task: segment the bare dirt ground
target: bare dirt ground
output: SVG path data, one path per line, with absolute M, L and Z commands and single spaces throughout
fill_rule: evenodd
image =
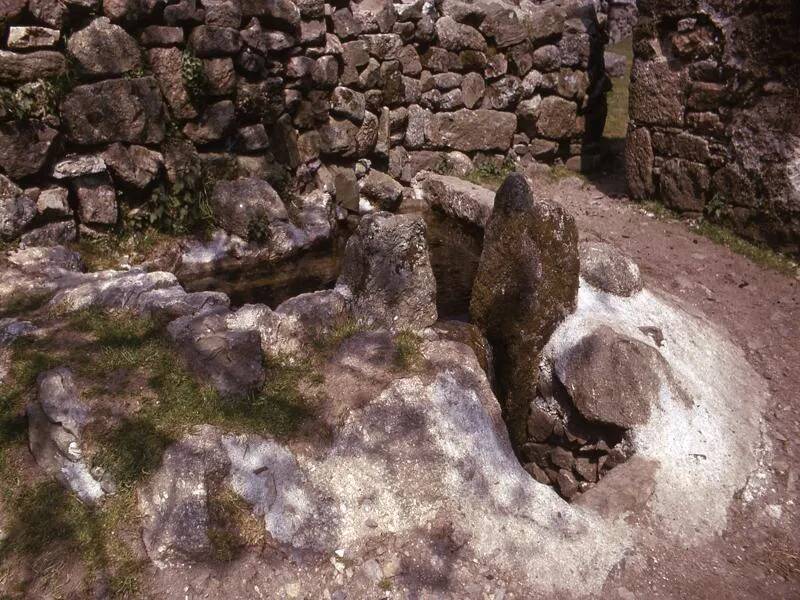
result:
M 772 448 L 769 478 L 763 482 L 764 493 L 748 504 L 738 499 L 730 509 L 726 533 L 701 547 L 669 548 L 654 540 L 650 548 L 640 550 L 646 558 L 620 563 L 605 584 L 604 597 L 626 600 L 637 598 L 800 598 L 800 511 L 797 503 L 800 443 L 800 281 L 765 268 L 693 232 L 684 222 L 656 217 L 624 197 L 619 176 L 608 176 L 589 183 L 573 177 L 554 183 L 540 183 L 542 193 L 565 205 L 576 218 L 583 239 L 606 241 L 620 248 L 638 262 L 648 288 L 664 291 L 674 297 L 690 312 L 700 313 L 725 330 L 744 349 L 752 366 L 768 381 L 771 398 L 765 417 Z

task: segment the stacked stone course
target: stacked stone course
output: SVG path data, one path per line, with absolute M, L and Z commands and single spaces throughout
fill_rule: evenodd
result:
M 627 145 L 627 180 L 631 195 L 640 199 L 657 197 L 676 211 L 702 214 L 733 227 L 740 234 L 795 254 L 800 252 L 800 115 L 800 9 L 792 0 L 735 1 L 730 0 L 639 0 L 640 19 L 634 34 L 634 60 L 630 96 L 631 123 Z
M 178 185 L 200 169 L 211 182 L 242 177 L 263 178 L 295 198 L 316 189 L 331 192 L 340 206 L 357 212 L 362 195 L 376 208 L 396 209 L 404 184 L 419 170 L 480 161 L 534 160 L 584 162 L 604 124 L 606 82 L 601 58 L 605 32 L 592 0 L 562 0 L 514 5 L 495 0 L 394 3 L 388 0 L 327 3 L 319 0 L 87 0 L 1 0 L 0 5 L 0 236 L 9 239 L 37 228 L 32 239 L 65 241 L 81 230 L 113 227 L 134 210 L 145 210 L 153 190 Z

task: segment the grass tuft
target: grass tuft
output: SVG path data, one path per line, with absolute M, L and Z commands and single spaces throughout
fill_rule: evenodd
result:
M 705 218 L 700 218 L 688 221 L 690 229 L 699 235 L 727 248 L 733 252 L 747 258 L 759 266 L 773 270 L 790 277 L 800 277 L 800 265 L 793 259 L 762 244 L 755 243 L 743 238 L 727 227 L 713 223 Z M 638 204 L 646 213 L 660 220 L 684 220 L 681 215 L 663 204 L 656 201 L 645 201 Z
M 49 292 L 41 292 L 37 293 L 25 292 L 17 292 L 2 300 L 0 304 L 0 318 L 20 316 L 38 310 L 52 298 L 53 294 Z
M 476 168 L 471 172 L 466 174 L 464 178 L 472 183 L 495 190 L 500 186 L 509 174 L 515 170 L 515 165 L 512 161 L 506 160 L 500 165 L 490 162 L 488 162 Z
M 337 348 L 347 339 L 365 330 L 365 328 L 354 319 L 348 318 L 340 320 L 331 327 L 328 332 L 315 340 L 316 349 L 323 352 L 332 350 Z
M 607 50 L 623 55 L 627 58 L 627 66 L 625 74 L 620 77 L 612 78 L 612 87 L 607 96 L 607 105 L 608 109 L 604 131 L 604 136 L 609 139 L 618 139 L 622 140 L 626 139 L 629 117 L 630 71 L 633 59 L 632 39 L 628 38 L 611 47 Z
M 248 546 L 258 546 L 263 544 L 266 538 L 266 532 L 263 520 L 252 514 L 249 504 L 229 488 L 224 486 L 212 486 L 208 500 L 209 518 L 211 525 L 209 529 L 209 538 L 211 543 L 213 555 L 216 559 L 225 562 L 231 561 L 239 555 L 242 549 Z
M 395 351 L 394 362 L 397 367 L 404 370 L 410 370 L 419 368 L 423 361 L 423 356 L 421 350 L 422 338 L 414 332 L 408 331 L 401 331 L 394 337 Z
M 557 182 L 572 178 L 576 178 L 585 182 L 587 180 L 584 174 L 574 171 L 563 165 L 555 165 L 550 168 L 549 177 L 552 182 Z
M 690 225 L 692 230 L 715 243 L 724 246 L 732 251 L 745 257 L 760 266 L 777 271 L 789 277 L 800 277 L 800 268 L 797 262 L 786 256 L 765 246 L 744 239 L 726 227 L 712 223 L 704 219 L 699 219 Z

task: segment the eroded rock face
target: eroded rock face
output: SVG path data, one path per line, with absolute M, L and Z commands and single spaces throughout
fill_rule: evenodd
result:
M 163 102 L 155 81 L 151 76 L 134 79 L 115 79 L 79 86 L 72 91 L 63 102 L 61 108 L 67 134 L 75 142 L 81 144 L 99 144 L 113 142 L 124 142 L 144 144 L 160 143 L 164 137 L 165 118 Z
M 21 234 L 33 220 L 36 214 L 35 202 L 10 180 L 0 174 L 0 239 L 11 239 Z
M 609 244 L 601 242 L 581 242 L 580 247 L 580 274 L 589 284 L 603 291 L 621 296 L 629 296 L 636 293 L 642 289 L 643 285 L 638 266 L 632 260 L 617 249 Z
M 638 199 L 655 198 L 682 213 L 705 213 L 706 217 L 723 223 L 741 235 L 795 254 L 800 251 L 800 188 L 798 176 L 800 129 L 794 116 L 800 109 L 797 73 L 785 71 L 786 56 L 797 57 L 795 7 L 783 0 L 769 0 L 754 14 L 739 2 L 722 1 L 712 9 L 692 3 L 649 2 L 638 5 L 642 16 L 634 32 L 634 59 L 630 91 L 631 133 L 627 141 L 626 176 L 631 195 Z
M 505 414 L 513 441 L 520 443 L 524 438 L 524 421 L 531 395 L 536 385 L 536 373 L 540 352 L 557 326 L 574 308 L 578 285 L 578 235 L 574 220 L 558 206 L 535 197 L 531 184 L 521 174 L 511 174 L 497 192 L 492 213 L 485 230 L 484 245 L 474 284 L 470 306 L 470 315 L 473 321 L 487 336 L 498 356 L 498 380 L 503 389 Z
M 147 273 L 134 270 L 127 272 L 103 271 L 86 275 L 69 287 L 58 292 L 49 303 L 53 309 L 73 311 L 94 306 L 117 309 L 136 309 L 142 296 L 150 291 L 177 286 L 177 279 L 171 273 L 159 272 Z
M 258 332 L 261 342 L 261 348 L 265 356 L 285 360 L 306 357 L 336 328 L 348 322 L 351 317 L 350 304 L 347 298 L 336 290 L 321 290 L 316 292 L 302 294 L 286 301 L 273 310 L 262 304 L 246 304 L 226 317 L 226 325 L 233 330 Z
M 88 74 L 96 76 L 111 76 L 123 74 L 139 67 L 141 63 L 141 52 L 135 40 L 122 28 L 111 23 L 108 18 L 100 17 L 91 22 L 88 26 L 70 36 L 67 45 L 69 53 L 77 62 L 81 70 Z
M 63 54 L 54 51 L 44 50 L 27 53 L 18 53 L 0 50 L 0 82 L 9 83 L 16 83 L 59 76 L 64 74 L 66 70 L 66 60 Z
M 436 289 L 425 239 L 425 222 L 419 217 L 378 212 L 362 218 L 356 232 L 348 241 L 341 274 L 335 289 L 351 300 L 354 318 L 368 326 L 383 327 L 393 330 L 411 329 L 417 330 L 432 324 L 437 318 L 435 299 Z
M 0 124 L 0 167 L 9 177 L 20 178 L 37 173 L 41 170 L 47 160 L 50 149 L 59 132 L 38 121 L 15 121 Z
M 126 146 L 118 143 L 110 145 L 103 155 L 103 159 L 116 181 L 122 184 L 138 189 L 144 189 L 152 183 L 160 172 L 163 162 L 163 156 L 159 153 L 137 145 Z
M 81 435 L 90 418 L 88 408 L 82 404 L 70 370 L 64 367 L 41 373 L 37 381 L 37 400 L 28 405 L 27 412 L 29 427 L 29 447 L 38 465 L 50 475 L 55 477 L 78 496 L 81 501 L 90 504 L 98 502 L 105 494 L 104 486 L 92 477 L 88 467 L 82 459 L 83 455 Z
M 197 429 L 191 434 L 166 450 L 158 471 L 138 494 L 139 506 L 144 517 L 142 538 L 149 558 L 159 566 L 209 558 L 212 548 L 208 531 L 210 523 L 208 505 L 212 488 L 221 486 L 230 466 L 219 446 L 218 433 L 213 428 L 206 426 Z
M 510 113 L 481 109 L 473 111 L 463 109 L 454 112 L 446 113 L 435 113 L 425 124 L 425 137 L 431 147 L 445 147 L 455 150 L 469 152 L 481 150 L 495 150 L 509 147 L 516 128 L 516 116 Z

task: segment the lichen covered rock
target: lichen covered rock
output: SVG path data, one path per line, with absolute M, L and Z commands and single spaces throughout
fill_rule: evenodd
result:
M 437 315 L 435 300 L 436 288 L 425 238 L 426 225 L 420 217 L 407 215 L 394 215 L 381 212 L 362 217 L 356 232 L 348 241 L 341 275 L 335 288 L 346 297 L 351 298 L 353 314 L 356 320 L 370 326 L 383 327 L 395 330 L 424 328 L 436 321 Z
M 474 284 L 470 306 L 470 315 L 473 321 L 485 334 L 496 351 L 499 365 L 498 380 L 503 389 L 505 414 L 513 441 L 520 442 L 524 437 L 525 415 L 536 385 L 537 367 L 540 353 L 558 324 L 574 309 L 578 286 L 579 263 L 578 256 L 578 235 L 574 220 L 559 206 L 535 197 L 530 181 L 520 174 L 510 174 L 497 192 L 493 211 L 485 229 L 484 246 Z

